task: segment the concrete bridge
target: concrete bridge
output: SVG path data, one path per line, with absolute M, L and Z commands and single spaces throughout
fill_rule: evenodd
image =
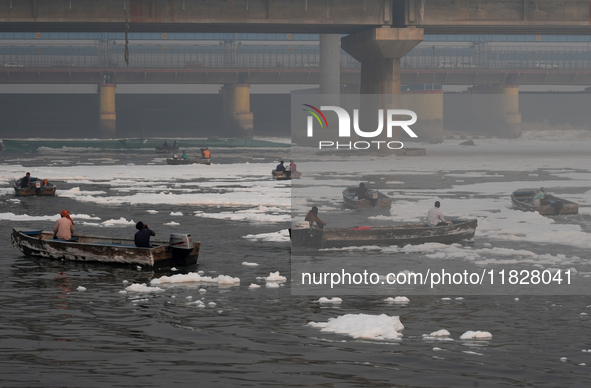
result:
M 53 31 L 100 32 L 153 32 L 172 33 L 183 32 L 320 33 L 320 60 L 318 72 L 321 94 L 334 94 L 340 91 L 340 47 L 361 63 L 360 80 L 360 94 L 399 94 L 401 90 L 401 59 L 424 39 L 424 34 L 591 34 L 591 14 L 589 0 L 536 1 L 532 0 L 439 0 L 435 1 L 417 0 L 203 0 L 32 0 L 28 1 L 0 0 L 0 32 L 49 32 Z M 222 92 L 229 125 L 241 128 L 247 133 L 252 132 L 252 121 L 247 84 L 242 82 L 237 72 L 237 84 L 225 84 Z M 483 93 L 498 93 L 507 99 L 499 113 L 511 128 L 511 135 L 517 134 L 521 117 L 518 111 L 517 85 L 506 83 L 521 75 L 522 71 L 514 71 L 498 78 L 498 84 L 489 89 L 474 89 Z M 103 83 L 99 84 L 101 131 L 105 137 L 115 137 L 115 86 L 110 79 L 103 79 Z M 5 77 L 27 76 L 31 74 L 29 69 L 5 70 Z M 172 73 L 177 80 L 180 75 L 211 74 L 207 71 L 177 71 Z M 427 111 L 441 111 L 442 100 L 434 99 L 432 105 Z M 549 69 L 540 69 L 546 79 L 552 74 Z M 480 71 L 470 69 L 477 83 Z M 71 76 L 81 73 L 71 70 L 61 72 Z M 448 77 L 453 71 L 444 69 L 442 77 Z M 437 70 L 431 72 L 431 79 L 437 78 Z M 443 118 L 434 118 L 432 122 L 440 122 Z M 421 71 L 417 69 L 415 77 L 419 78 Z M 350 34 L 342 39 L 339 34 Z M 36 74 L 41 80 L 41 69 Z M 276 70 L 278 77 L 284 72 Z M 113 74 L 119 80 L 123 77 Z M 579 75 L 571 75 L 575 80 Z

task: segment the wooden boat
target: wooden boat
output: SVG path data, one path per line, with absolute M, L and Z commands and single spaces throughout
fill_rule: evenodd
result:
M 302 173 L 298 171 L 292 172 L 291 171 L 289 175 L 285 172 L 281 171 L 277 172 L 276 170 L 272 170 L 272 175 L 273 179 L 280 180 L 300 179 L 302 175 Z
M 391 207 L 392 203 L 392 199 L 383 193 L 377 190 L 368 190 L 367 194 L 372 200 L 353 198 L 358 187 L 349 187 L 344 189 L 342 193 L 343 199 L 346 205 L 355 208 L 385 207 Z
M 579 205 L 578 204 L 555 196 L 550 194 L 545 194 L 544 199 L 541 200 L 541 206 L 535 207 L 533 199 L 537 191 L 536 189 L 520 189 L 515 191 L 511 194 L 511 198 L 514 209 L 525 211 L 536 211 L 542 215 L 558 215 L 577 214 Z
M 180 234 L 171 234 L 171 242 L 152 240 L 152 247 L 148 248 L 136 247 L 132 238 L 102 237 L 98 236 L 76 235 L 69 241 L 54 239 L 53 231 L 45 231 L 37 230 L 29 231 L 14 229 L 11 236 L 13 248 L 19 248 L 26 256 L 37 256 L 55 259 L 90 262 L 116 263 L 123 264 L 132 264 L 150 267 L 164 267 L 196 264 L 200 247 L 200 242 L 193 243 L 190 235 Z
M 201 164 L 210 165 L 211 163 L 211 158 L 207 159 L 202 158 L 200 159 L 187 159 L 189 160 L 181 159 L 167 159 L 167 164 L 170 165 L 182 165 L 197 164 Z
M 19 197 L 20 196 L 54 196 L 56 191 L 56 186 L 50 183 L 43 185 L 43 180 L 38 178 L 30 177 L 31 186 L 24 188 L 19 188 L 21 180 L 16 180 L 14 183 L 15 196 Z
M 312 229 L 308 227 L 293 228 L 289 231 L 293 247 L 322 248 L 339 248 L 353 246 L 367 246 L 376 245 L 383 246 L 431 243 L 432 242 L 449 244 L 473 238 L 477 225 L 477 219 L 453 221 L 452 225 L 436 227 L 431 227 L 426 224 L 420 224 L 396 226 L 379 226 L 365 227 Z

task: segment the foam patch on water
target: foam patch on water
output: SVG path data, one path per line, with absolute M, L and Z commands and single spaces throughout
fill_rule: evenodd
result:
M 272 273 L 270 273 L 268 277 L 264 278 L 267 283 L 271 283 L 271 282 L 275 283 L 279 283 L 286 282 L 287 280 L 287 278 L 281 275 L 279 271 Z
M 277 232 L 264 233 L 258 234 L 250 234 L 242 237 L 245 239 L 255 242 L 290 242 L 289 232 L 288 228 Z
M 151 285 L 175 284 L 182 283 L 216 283 L 219 285 L 236 285 L 240 283 L 240 279 L 236 277 L 233 277 L 225 275 L 219 275 L 215 277 L 204 276 L 197 273 L 190 273 L 186 274 L 178 274 L 170 276 L 163 276 L 159 278 L 150 280 Z
M 402 337 L 401 331 L 404 327 L 397 316 L 358 314 L 348 314 L 335 318 L 331 318 L 326 322 L 309 322 L 307 325 L 314 328 L 319 328 L 323 332 L 327 332 L 346 335 L 356 339 L 387 340 L 395 340 Z
M 152 287 L 148 286 L 144 283 L 140 284 L 135 284 L 135 283 L 125 288 L 125 291 L 130 292 L 148 293 L 153 292 L 157 292 L 164 291 L 162 288 L 158 287 Z
M 106 227 L 123 226 L 135 225 L 137 223 L 132 220 L 128 220 L 123 217 L 119 218 L 121 219 L 111 219 L 103 222 L 99 225 Z
M 329 299 L 325 297 L 321 297 L 315 302 L 322 304 L 340 304 L 342 303 L 342 299 L 337 297 L 332 297 L 334 298 Z
M 463 340 L 470 339 L 485 340 L 492 339 L 492 335 L 490 332 L 482 331 L 468 331 L 466 332 L 459 337 Z
M 397 304 L 408 304 L 410 301 L 410 299 L 406 297 L 402 296 L 398 296 L 394 298 L 391 297 L 384 299 L 385 302 Z

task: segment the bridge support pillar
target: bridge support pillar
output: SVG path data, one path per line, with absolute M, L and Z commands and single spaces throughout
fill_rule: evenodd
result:
M 521 115 L 519 111 L 519 85 L 480 85 L 469 88 L 471 94 L 485 95 L 490 94 L 497 96 L 489 98 L 485 97 L 472 100 L 475 105 L 473 110 L 476 120 L 486 129 L 492 130 L 494 136 L 509 138 L 518 138 L 521 134 Z
M 341 48 L 340 41 L 340 35 L 330 34 L 321 34 L 320 37 L 320 94 L 340 94 L 340 64 L 341 60 L 340 55 Z
M 383 27 L 368 30 L 346 36 L 341 39 L 341 47 L 361 63 L 361 84 L 360 88 L 361 94 L 400 94 L 401 82 L 401 76 L 400 72 L 401 58 L 422 41 L 424 34 L 423 29 L 411 27 L 405 28 L 397 28 Z
M 405 107 L 413 111 L 417 114 L 418 120 L 412 127 L 413 130 L 418 136 L 417 140 L 432 143 L 440 143 L 444 141 L 443 126 L 443 90 L 425 90 L 423 91 L 416 91 L 404 93 L 404 99 Z
M 238 136 L 250 139 L 253 135 L 253 114 L 250 110 L 250 84 L 224 84 L 221 90 L 223 101 L 224 126 L 227 132 L 233 136 Z
M 98 84 L 99 104 L 99 131 L 101 138 L 116 138 L 116 119 L 115 96 L 116 84 Z

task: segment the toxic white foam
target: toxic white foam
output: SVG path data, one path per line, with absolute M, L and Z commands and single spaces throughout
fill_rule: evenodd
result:
M 358 314 L 347 314 L 336 318 L 331 318 L 326 322 L 309 322 L 308 326 L 321 329 L 322 332 L 329 332 L 346 335 L 356 339 L 389 340 L 394 340 L 402 337 L 400 331 L 405 328 L 397 316 Z

